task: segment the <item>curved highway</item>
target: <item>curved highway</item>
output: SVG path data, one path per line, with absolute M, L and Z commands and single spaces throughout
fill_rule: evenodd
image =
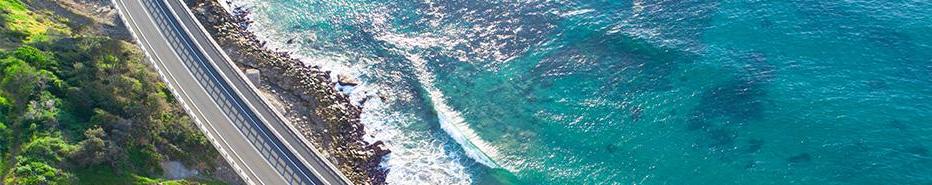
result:
M 339 171 L 308 144 L 305 139 L 276 112 L 269 105 L 257 92 L 255 85 L 248 81 L 211 37 L 181 0 L 113 0 L 113 4 L 118 10 L 126 26 L 131 32 L 139 45 L 172 91 L 174 95 L 182 104 L 211 142 L 247 184 L 275 185 L 286 184 L 307 184 L 339 185 L 351 183 Z

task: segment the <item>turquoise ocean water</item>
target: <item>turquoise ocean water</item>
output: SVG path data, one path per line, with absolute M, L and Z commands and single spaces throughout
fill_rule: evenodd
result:
M 385 140 L 393 152 L 382 164 L 389 169 L 389 184 L 887 184 L 932 184 L 932 57 L 932 1 L 910 0 L 719 0 L 549 1 L 353 0 L 233 0 L 230 5 L 250 8 L 255 23 L 249 28 L 276 48 L 299 55 L 306 64 L 319 66 L 339 75 L 359 78 L 365 83 L 354 87 L 338 87 L 365 107 L 363 117 L 371 140 Z

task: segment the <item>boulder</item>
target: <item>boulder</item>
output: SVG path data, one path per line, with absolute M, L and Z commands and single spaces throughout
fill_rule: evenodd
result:
M 338 74 L 337 77 L 337 81 L 339 85 L 346 86 L 355 86 L 360 84 L 360 81 L 357 79 L 353 77 L 346 75 Z

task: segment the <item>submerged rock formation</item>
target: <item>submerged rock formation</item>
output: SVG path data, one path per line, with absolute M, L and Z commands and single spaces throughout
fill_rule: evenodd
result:
M 363 140 L 364 130 L 360 120 L 361 108 L 351 104 L 349 98 L 335 89 L 336 83 L 329 81 L 329 73 L 313 67 L 306 66 L 300 61 L 283 52 L 272 51 L 266 48 L 264 42 L 258 40 L 255 35 L 246 30 L 251 21 L 246 18 L 249 12 L 240 8 L 234 9 L 231 15 L 215 0 L 186 0 L 195 15 L 240 68 L 254 68 L 260 70 L 263 83 L 282 89 L 287 92 L 264 92 L 297 97 L 298 102 L 291 102 L 302 106 L 299 110 L 307 110 L 304 115 L 286 115 L 297 128 L 332 162 L 351 180 L 357 184 L 383 184 L 387 170 L 379 165 L 383 157 L 389 153 L 381 142 L 369 143 Z M 346 78 L 344 83 L 359 83 Z

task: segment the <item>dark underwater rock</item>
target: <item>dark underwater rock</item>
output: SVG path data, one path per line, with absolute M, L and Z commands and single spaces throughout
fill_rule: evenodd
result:
M 787 162 L 791 164 L 800 163 L 809 162 L 812 160 L 812 156 L 810 154 L 806 153 L 803 153 L 798 155 L 792 156 L 786 159 Z

